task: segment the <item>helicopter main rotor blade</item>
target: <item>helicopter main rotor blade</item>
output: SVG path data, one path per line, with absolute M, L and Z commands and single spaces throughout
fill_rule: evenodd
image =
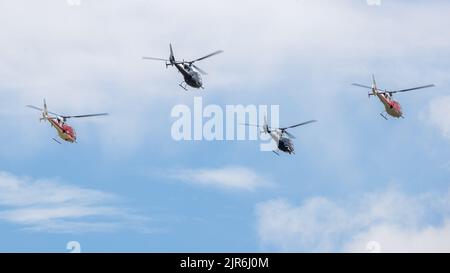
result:
M 43 112 L 44 110 L 43 109 L 32 105 L 26 105 L 27 107 Z
M 304 125 L 315 122 L 317 122 L 317 120 L 311 120 L 298 124 L 287 127 L 282 128 L 278 128 L 281 130 L 285 130 L 291 128 L 293 128 Z
M 401 90 L 387 91 L 387 93 L 393 93 L 404 92 L 416 90 L 421 89 L 433 87 L 435 86 L 434 84 L 430 84 L 430 85 L 421 86 L 412 88 L 404 89 Z
M 220 50 L 216 51 L 203 57 L 196 59 L 188 63 L 194 63 L 194 62 L 202 60 L 213 56 L 219 54 L 223 52 L 223 50 Z
M 293 139 L 297 138 L 296 137 L 287 131 L 286 130 L 282 130 L 289 138 Z
M 108 113 L 99 113 L 97 114 L 90 114 L 84 115 L 68 116 L 61 116 L 61 117 L 66 119 L 71 118 L 82 118 L 87 117 L 102 116 L 108 115 Z
M 39 111 L 44 112 L 44 109 L 31 105 L 25 105 L 28 107 Z M 47 111 L 47 113 L 57 116 L 63 117 L 62 116 L 62 115 L 49 111 Z
M 150 60 L 154 60 L 161 61 L 170 62 L 170 60 L 161 58 L 147 57 L 141 57 L 144 59 Z
M 369 87 L 369 86 L 356 83 L 352 83 L 353 86 L 356 86 L 369 89 L 372 89 L 372 87 Z
M 240 123 L 238 124 L 247 126 L 258 127 L 263 127 L 263 126 L 252 124 L 244 123 Z
M 208 74 L 203 70 L 201 69 L 197 66 L 193 64 L 193 67 L 198 70 L 201 74 L 206 75 Z

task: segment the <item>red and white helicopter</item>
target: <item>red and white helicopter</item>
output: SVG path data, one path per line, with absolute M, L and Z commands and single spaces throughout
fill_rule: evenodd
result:
M 385 108 L 385 111 L 381 112 L 380 115 L 387 120 L 389 118 L 383 114 L 385 112 L 393 117 L 399 118 L 402 117 L 404 119 L 400 103 L 392 99 L 393 94 L 395 93 L 411 91 L 425 88 L 434 87 L 434 84 L 399 90 L 391 90 L 393 91 L 386 90 L 382 90 L 377 87 L 374 75 L 372 75 L 372 85 L 370 88 L 369 86 L 356 83 L 353 83 L 352 85 L 369 89 L 372 91 L 368 93 L 369 99 L 371 95 L 372 96 L 377 96 L 383 104 Z
M 75 142 L 77 138 L 75 130 L 71 126 L 66 123 L 66 120 L 70 118 L 81 118 L 86 117 L 101 116 L 108 115 L 108 113 L 91 114 L 85 115 L 67 116 L 61 115 L 48 111 L 45 99 L 44 100 L 44 109 L 31 105 L 27 105 L 27 107 L 37 110 L 42 112 L 42 116 L 40 119 L 40 121 L 44 120 L 49 122 L 57 131 L 59 137 L 65 141 L 72 143 Z M 62 143 L 53 137 L 53 140 L 60 144 Z M 49 114 L 53 115 L 55 116 L 49 116 Z

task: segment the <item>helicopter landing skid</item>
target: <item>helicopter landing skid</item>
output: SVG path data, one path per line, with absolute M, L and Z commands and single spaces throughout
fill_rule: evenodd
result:
M 278 156 L 279 156 L 279 153 L 273 150 L 272 152 Z
M 379 114 L 386 120 L 388 120 L 387 116 L 383 114 L 383 112 Z
M 178 85 L 185 90 L 186 92 L 187 90 L 187 86 L 185 82 L 182 82 Z M 185 83 L 185 86 L 183 86 L 183 83 Z
M 54 138 L 52 138 L 53 140 L 59 144 L 61 144 L 61 142 Z

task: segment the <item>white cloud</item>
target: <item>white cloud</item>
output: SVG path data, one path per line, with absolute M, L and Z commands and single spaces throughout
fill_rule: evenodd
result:
M 358 5 L 351 1 L 286 1 L 280 2 L 264 0 L 236 1 L 172 0 L 168 1 L 110 0 L 82 1 L 80 6 L 70 6 L 64 1 L 45 0 L 37 1 L 18 0 L 0 2 L 0 24 L 7 27 L 2 29 L 3 41 L 0 45 L 0 72 L 3 76 L 0 85 L 3 96 L 2 111 L 13 113 L 26 104 L 39 104 L 45 96 L 54 110 L 71 114 L 99 111 L 112 112 L 106 122 L 88 131 L 98 135 L 98 140 L 106 132 L 114 137 L 114 141 L 108 141 L 106 151 L 115 149 L 134 150 L 149 139 L 153 131 L 133 121 L 149 115 L 149 110 L 158 106 L 161 98 L 177 99 L 185 93 L 176 85 L 182 79 L 175 70 L 165 70 L 163 64 L 142 61 L 141 55 L 167 56 L 169 42 L 174 43 L 176 55 L 187 60 L 217 49 L 224 49 L 225 53 L 201 64 L 209 73 L 204 82 L 208 90 L 219 88 L 233 98 L 246 96 L 263 97 L 262 89 L 282 79 L 289 71 L 305 75 L 301 86 L 315 92 L 308 103 L 304 102 L 304 92 L 298 92 L 298 96 L 288 98 L 292 101 L 301 103 L 312 111 L 320 108 L 333 114 L 335 109 L 322 102 L 328 99 L 334 104 L 339 91 L 336 83 L 344 81 L 343 76 L 370 75 L 374 67 L 368 64 L 373 58 L 389 60 L 389 67 L 381 60 L 379 66 L 399 82 L 422 75 L 435 75 L 435 71 L 428 66 L 410 65 L 412 60 L 430 61 L 429 51 L 440 57 L 448 55 L 450 40 L 448 35 L 443 35 L 439 26 L 449 25 L 448 3 L 428 3 L 424 5 L 403 1 L 373 9 L 362 3 Z M 29 146 L 43 145 L 38 141 L 30 142 L 25 133 L 15 138 L 14 142 Z M 31 131 L 30 113 L 24 127 L 23 132 Z M 18 122 L 14 122 L 6 130 L 16 132 Z M 248 88 L 248 92 L 241 92 L 248 85 L 262 88 Z M 255 10 L 259 10 L 250 19 L 247 14 Z M 8 135 L 0 135 L 3 140 L 10 142 Z M 448 74 L 447 65 L 441 74 Z M 162 130 L 170 130 L 169 125 Z
M 131 213 L 115 204 L 120 201 L 113 195 L 99 191 L 69 185 L 53 180 L 36 180 L 26 177 L 18 177 L 6 172 L 0 172 L 0 219 L 12 223 L 21 225 L 27 230 L 53 232 L 87 232 L 91 231 L 104 232 L 114 231 L 123 228 L 132 223 L 136 228 L 144 230 L 142 225 L 146 218 Z
M 450 96 L 443 96 L 433 99 L 429 104 L 428 109 L 425 114 L 425 120 L 430 124 L 435 127 L 439 130 L 443 137 L 450 139 Z
M 344 246 L 344 251 L 353 252 L 364 252 L 368 250 L 367 247 L 368 242 L 375 241 L 379 244 L 381 252 L 441 252 L 450 253 L 450 219 L 446 219 L 444 223 L 437 226 L 428 226 L 418 229 L 411 229 L 407 227 L 402 227 L 390 225 L 379 225 L 372 227 L 368 230 L 357 235 L 348 243 Z
M 174 171 L 169 175 L 171 178 L 195 184 L 205 186 L 217 187 L 222 189 L 252 191 L 258 188 L 270 186 L 271 184 L 265 177 L 248 168 L 230 166 L 232 167 L 227 167 L 212 169 L 187 169 Z
M 305 200 L 302 205 L 296 206 L 283 199 L 273 200 L 259 204 L 256 210 L 258 218 L 257 229 L 262 245 L 282 251 L 323 251 L 368 252 L 368 243 L 373 241 L 379 243 L 382 252 L 450 252 L 450 195 L 426 194 L 415 196 L 410 196 L 397 190 L 390 190 L 382 193 L 365 194 L 355 199 L 340 201 L 334 201 L 321 197 L 316 197 Z

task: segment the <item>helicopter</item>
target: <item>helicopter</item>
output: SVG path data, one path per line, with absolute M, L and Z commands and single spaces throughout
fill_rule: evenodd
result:
M 194 64 L 196 62 L 213 56 L 223 52 L 223 50 L 219 50 L 200 58 L 196 59 L 192 61 L 176 61 L 171 44 L 169 44 L 170 50 L 170 54 L 169 59 L 158 58 L 150 57 L 141 57 L 144 59 L 162 61 L 166 61 L 166 68 L 169 66 L 175 66 L 179 72 L 183 75 L 184 81 L 178 85 L 187 91 L 187 86 L 190 86 L 194 88 L 200 88 L 204 89 L 203 86 L 202 79 L 200 74 L 206 75 L 207 73 Z
M 271 151 L 279 156 L 279 151 L 284 152 L 290 154 L 295 154 L 294 145 L 292 139 L 297 138 L 286 130 L 292 128 L 293 128 L 305 125 L 310 123 L 317 122 L 317 120 L 311 120 L 290 126 L 286 127 L 278 128 L 272 128 L 268 126 L 267 121 L 265 116 L 264 118 L 264 122 L 263 126 L 245 123 L 242 125 L 251 126 L 255 126 L 264 129 L 259 133 L 266 133 L 270 135 L 272 139 L 276 142 L 277 148 L 278 149 Z
M 74 118 L 79 118 L 99 116 L 104 116 L 109 114 L 105 113 L 93 114 L 83 115 L 69 116 L 61 115 L 48 111 L 47 106 L 45 99 L 44 100 L 43 109 L 32 105 L 25 105 L 28 107 L 42 112 L 42 116 L 40 119 L 40 121 L 44 120 L 49 122 L 57 131 L 59 137 L 63 140 L 72 143 L 76 142 L 77 137 L 75 130 L 71 126 L 66 123 L 67 119 Z M 61 142 L 54 138 L 51 138 L 57 143 L 61 144 Z M 49 114 L 53 115 L 55 116 L 50 116 Z
M 375 79 L 375 75 L 372 75 L 372 86 L 362 85 L 364 84 L 353 83 L 352 85 L 364 88 L 371 89 L 371 92 L 368 93 L 368 97 L 373 96 L 377 96 L 384 106 L 385 110 L 379 114 L 387 121 L 388 117 L 385 113 L 391 116 L 397 118 L 404 118 L 402 110 L 400 103 L 396 101 L 392 98 L 394 93 L 397 93 L 410 91 L 427 88 L 433 87 L 436 85 L 432 84 L 422 86 L 399 90 L 384 90 L 378 89 Z

